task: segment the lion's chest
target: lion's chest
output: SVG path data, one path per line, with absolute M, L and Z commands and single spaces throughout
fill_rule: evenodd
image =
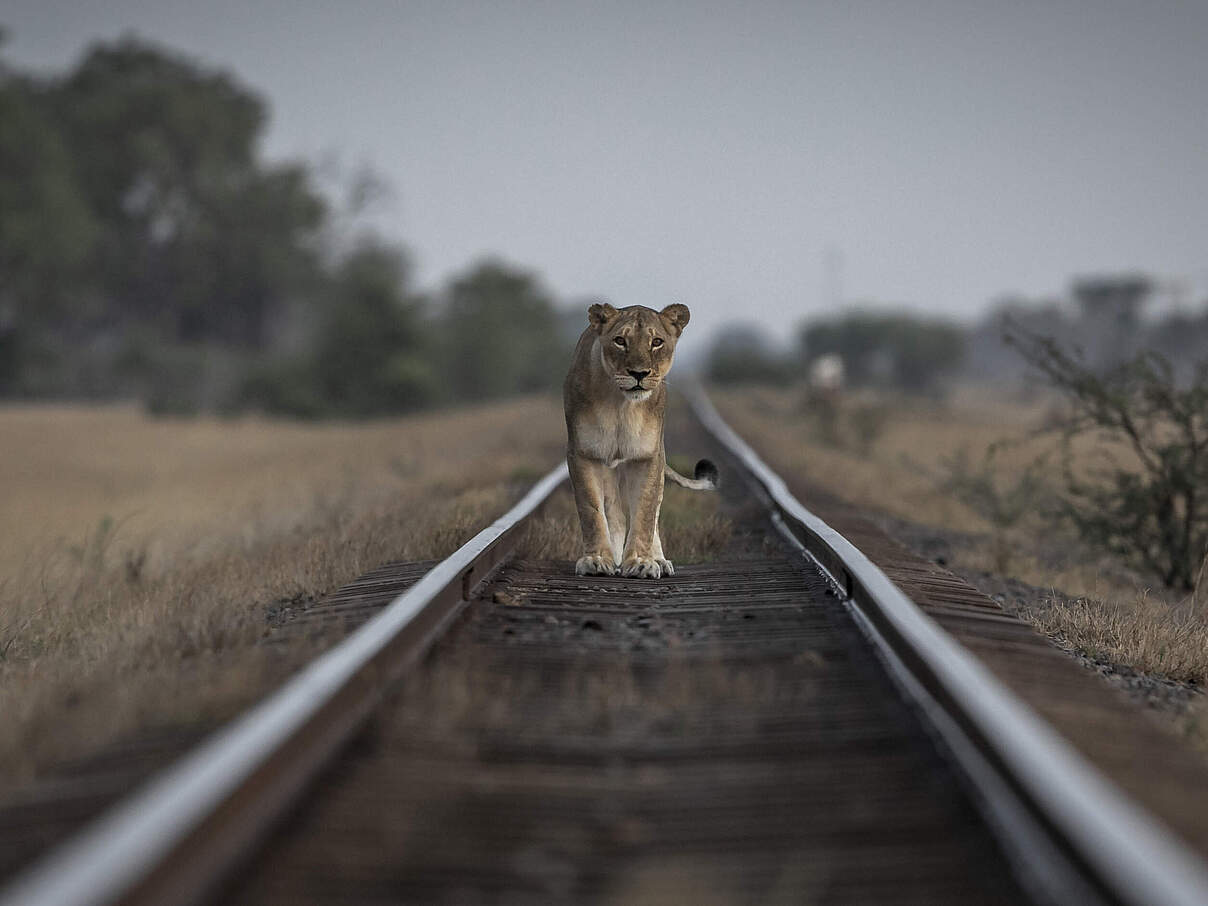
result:
M 623 461 L 648 459 L 657 452 L 659 444 L 660 426 L 647 414 L 629 407 L 615 409 L 610 407 L 587 414 L 578 421 L 576 433 L 576 452 L 614 468 Z

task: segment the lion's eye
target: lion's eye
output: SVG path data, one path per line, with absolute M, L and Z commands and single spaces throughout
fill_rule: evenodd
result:
M 663 339 L 656 337 L 652 339 L 652 347 L 656 348 L 661 347 L 664 343 Z
M 626 340 L 622 337 L 619 336 L 614 338 L 613 343 L 619 347 L 624 348 L 626 345 Z

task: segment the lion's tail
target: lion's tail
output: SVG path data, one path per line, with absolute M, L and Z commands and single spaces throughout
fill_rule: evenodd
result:
M 665 476 L 676 484 L 689 489 L 698 490 L 716 490 L 720 483 L 718 468 L 714 463 L 706 459 L 702 459 L 695 465 L 695 477 L 690 479 L 680 474 L 669 466 L 665 465 Z

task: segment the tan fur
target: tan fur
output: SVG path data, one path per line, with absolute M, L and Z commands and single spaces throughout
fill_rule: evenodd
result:
M 665 558 L 657 528 L 666 466 L 663 439 L 667 391 L 663 381 L 672 363 L 675 345 L 691 314 L 685 305 L 671 305 L 659 312 L 638 305 L 622 309 L 596 304 L 589 308 L 589 327 L 581 334 L 563 391 L 568 437 L 568 464 L 586 551 L 576 564 L 577 574 L 616 574 L 655 578 L 673 574 L 673 564 Z

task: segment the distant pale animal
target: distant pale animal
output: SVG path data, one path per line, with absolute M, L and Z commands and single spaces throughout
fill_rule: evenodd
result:
M 691 315 L 686 305 L 672 304 L 658 312 L 640 305 L 617 309 L 607 304 L 594 304 L 588 310 L 589 324 L 579 339 L 564 387 L 564 405 L 568 437 L 568 465 L 586 550 L 574 568 L 579 575 L 603 574 L 653 578 L 674 575 L 673 563 L 665 557 L 658 526 L 665 477 L 686 488 L 701 490 L 717 488 L 719 472 L 708 459 L 697 462 L 694 479 L 686 478 L 665 464 L 664 427 L 667 393 L 664 379 L 672 364 L 676 344 Z
M 809 370 L 808 379 L 811 390 L 826 394 L 833 395 L 842 391 L 845 381 L 845 368 L 843 358 L 838 353 L 831 353 L 820 356 L 811 363 Z

